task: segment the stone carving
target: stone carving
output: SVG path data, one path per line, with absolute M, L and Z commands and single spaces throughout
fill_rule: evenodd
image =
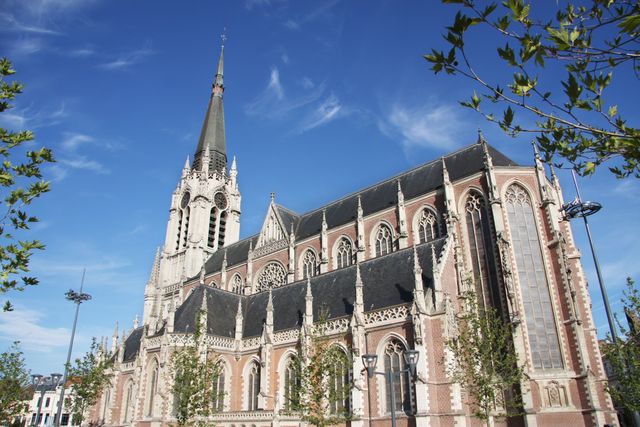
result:
M 564 407 L 568 406 L 567 394 L 565 386 L 561 385 L 556 381 L 551 381 L 544 387 L 544 399 L 546 407 Z
M 257 288 L 257 292 L 268 290 L 270 288 L 278 287 L 286 284 L 286 276 L 287 274 L 284 268 L 278 263 L 270 263 L 265 266 L 260 275 L 258 279 Z
M 406 319 L 409 315 L 409 308 L 406 306 L 398 306 L 390 308 L 369 313 L 365 314 L 365 324 L 368 326 L 387 323 L 394 320 L 402 319 Z

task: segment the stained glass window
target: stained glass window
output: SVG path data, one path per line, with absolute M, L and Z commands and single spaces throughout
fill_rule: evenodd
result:
M 559 346 L 558 335 L 549 292 L 549 286 L 544 266 L 538 232 L 536 225 L 532 203 L 530 197 L 522 187 L 514 184 L 509 187 L 506 193 L 505 201 L 519 281 L 524 307 L 530 347 L 534 368 L 541 369 L 563 368 Z
M 389 253 L 393 251 L 392 234 L 391 230 L 388 226 L 384 225 L 380 225 L 377 231 L 375 241 L 375 252 L 376 256 L 384 255 Z
M 274 262 L 266 265 L 262 271 L 258 279 L 258 283 L 257 290 L 258 292 L 281 286 L 286 283 L 286 272 L 284 268 L 278 263 Z

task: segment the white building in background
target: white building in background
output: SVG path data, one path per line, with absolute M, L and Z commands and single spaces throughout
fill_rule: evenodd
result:
M 31 399 L 28 403 L 28 409 L 22 418 L 21 425 L 26 426 L 54 426 L 60 396 L 61 386 L 47 385 L 43 385 L 35 388 Z M 70 405 L 63 404 L 61 420 L 61 426 L 66 426 L 70 427 L 74 426 L 71 422 L 71 410 Z M 68 387 L 65 391 L 65 401 L 73 395 L 72 389 Z

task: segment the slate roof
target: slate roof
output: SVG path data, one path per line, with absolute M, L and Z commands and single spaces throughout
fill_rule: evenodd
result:
M 370 215 L 397 204 L 397 182 L 399 179 L 405 199 L 411 199 L 434 190 L 442 186 L 442 163 L 440 158 L 359 191 L 312 211 L 299 215 L 281 206 L 275 205 L 285 226 L 285 233 L 289 234 L 292 223 L 297 241 L 320 233 L 322 222 L 322 211 L 325 210 L 328 229 L 340 226 L 355 220 L 357 212 L 357 200 L 360 196 L 364 215 Z M 482 145 L 476 143 L 443 157 L 452 182 L 475 173 L 484 169 L 484 157 Z M 250 240 L 256 248 L 258 234 L 239 241 L 214 253 L 205 264 L 205 270 L 207 274 L 221 270 L 223 254 L 227 250 L 227 266 L 232 266 L 246 262 Z M 517 166 L 519 165 L 494 148 L 488 145 L 494 166 Z
M 140 342 L 144 331 L 144 327 L 140 327 L 133 330 L 131 334 L 126 338 L 124 346 L 124 351 L 123 362 L 127 362 L 135 360 L 140 348 Z
M 233 337 L 235 330 L 235 317 L 237 312 L 238 300 L 242 300 L 243 324 L 243 337 L 260 336 L 266 317 L 266 309 L 268 301 L 268 292 L 262 292 L 246 296 L 242 296 L 217 288 L 198 286 L 177 310 L 175 315 L 174 332 L 193 333 L 199 312 L 202 306 L 202 299 L 206 298 L 208 315 L 207 322 L 207 333 L 219 336 Z M 414 277 L 413 270 L 413 248 L 408 248 L 366 261 L 360 264 L 365 312 L 373 311 L 413 302 Z M 314 312 L 314 319 L 318 319 L 322 316 L 329 320 L 352 315 L 355 298 L 356 265 L 336 270 L 311 278 Z M 272 289 L 274 311 L 274 332 L 299 327 L 302 323 L 305 307 L 306 279 Z M 432 286 L 432 269 L 431 246 L 433 245 L 437 255 L 441 252 L 446 238 L 442 238 L 416 247 L 422 271 L 422 276 L 425 289 Z

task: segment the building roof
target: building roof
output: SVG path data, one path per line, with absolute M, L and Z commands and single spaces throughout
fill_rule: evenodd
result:
M 208 146 L 210 156 L 209 171 L 217 170 L 222 173 L 226 173 L 226 142 L 224 118 L 223 97 L 224 88 L 223 83 L 223 76 L 224 46 L 222 46 L 211 96 L 203 124 L 198 144 L 195 152 L 193 168 L 198 169 L 201 164 L 203 155 Z
M 314 210 L 299 215 L 279 205 L 275 205 L 286 228 L 284 232 L 288 235 L 292 224 L 296 240 L 302 240 L 321 232 L 323 209 L 326 213 L 326 220 L 329 229 L 355 221 L 357 213 L 357 201 L 360 196 L 364 215 L 367 216 L 393 206 L 397 203 L 397 183 L 399 179 L 405 199 L 411 199 L 442 187 L 443 179 L 442 159 L 438 159 L 430 162 L 378 183 Z M 484 157 L 482 145 L 476 143 L 443 157 L 451 180 L 455 181 L 484 170 Z M 220 271 L 225 251 L 227 251 L 227 267 L 246 262 L 250 244 L 250 241 L 255 249 L 258 235 L 253 235 L 215 252 L 206 262 L 205 269 L 207 274 Z M 488 144 L 488 150 L 492 158 L 494 166 L 517 166 L 519 165 Z
M 202 305 L 202 300 L 206 297 L 207 317 L 207 333 L 218 336 L 233 337 L 235 330 L 235 320 L 239 299 L 241 303 L 243 318 L 243 337 L 260 336 L 265 321 L 269 292 L 264 292 L 243 296 L 213 287 L 198 286 L 175 312 L 174 332 L 193 333 Z M 407 248 L 360 263 L 365 313 L 412 302 L 415 284 L 413 270 L 413 248 Z M 355 297 L 356 265 L 315 276 L 310 279 L 313 298 L 314 316 L 315 321 L 321 318 L 328 320 L 349 316 L 353 313 Z M 305 307 L 306 279 L 272 289 L 275 332 L 299 327 L 302 323 Z M 446 238 L 442 238 L 416 247 L 422 274 L 423 286 L 427 288 L 433 285 L 431 247 L 433 246 L 437 255 L 442 251 Z
M 132 331 L 130 335 L 126 339 L 124 345 L 124 351 L 123 362 L 127 362 L 135 360 L 140 348 L 140 342 L 144 331 L 144 327 L 138 327 Z

